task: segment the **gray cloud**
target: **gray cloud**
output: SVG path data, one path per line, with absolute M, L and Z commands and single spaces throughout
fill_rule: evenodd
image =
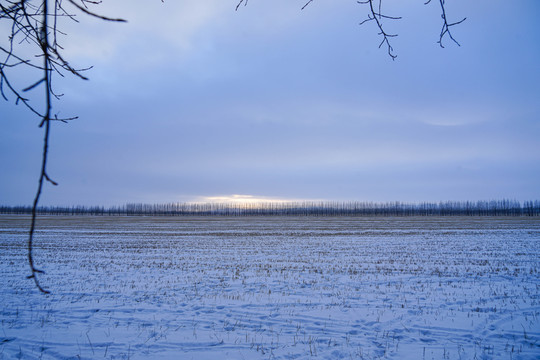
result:
M 444 50 L 436 44 L 441 19 L 435 7 L 388 3 L 388 11 L 405 17 L 401 22 L 387 24 L 401 35 L 393 41 L 399 58 L 393 63 L 378 46 L 377 29 L 357 25 L 367 13 L 357 4 L 312 3 L 304 12 L 287 2 L 254 2 L 234 13 L 234 4 L 215 0 L 202 3 L 182 1 L 162 4 L 137 1 L 126 7 L 114 1 L 103 5 L 103 12 L 131 19 L 127 24 L 104 24 L 87 18 L 69 28 L 74 31 L 65 41 L 69 54 L 77 63 L 97 65 L 89 72 L 90 82 L 67 78 L 55 81 L 60 91 L 67 95 L 54 107 L 64 115 L 79 114 L 80 119 L 68 125 L 54 124 L 49 173 L 62 185 L 45 189 L 44 204 L 116 204 L 135 201 L 150 202 L 177 201 L 238 194 L 297 199 L 408 200 L 484 199 L 506 197 L 524 199 L 540 197 L 535 180 L 540 174 L 538 104 L 540 70 L 536 64 L 540 49 L 533 4 L 501 4 L 494 8 L 489 1 L 448 3 L 454 17 L 469 17 L 454 31 L 462 46 L 448 43 Z M 1 102 L 2 124 L 0 166 L 6 170 L 0 181 L 2 204 L 29 204 L 35 188 L 41 136 L 36 120 L 12 104 Z M 28 74 L 17 74 L 22 82 Z

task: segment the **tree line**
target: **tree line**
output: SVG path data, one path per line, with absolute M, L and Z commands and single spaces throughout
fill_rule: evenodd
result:
M 37 213 L 44 215 L 91 215 L 134 216 L 138 215 L 153 216 L 540 216 L 540 200 L 522 202 L 515 200 L 502 199 L 485 201 L 448 201 L 411 203 L 401 202 L 329 201 L 268 202 L 242 203 L 176 203 L 154 204 L 132 203 L 119 206 L 38 206 Z M 0 214 L 32 214 L 32 206 L 0 206 Z

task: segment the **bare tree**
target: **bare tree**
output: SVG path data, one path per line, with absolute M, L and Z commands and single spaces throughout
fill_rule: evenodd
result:
M 76 69 L 63 56 L 59 38 L 65 34 L 59 27 L 59 20 L 66 19 L 78 22 L 77 15 L 82 14 L 98 18 L 105 21 L 124 22 L 123 19 L 106 17 L 98 14 L 92 8 L 101 2 L 96 0 L 0 0 L 0 24 L 7 24 L 10 30 L 6 47 L 0 43 L 0 93 L 5 100 L 14 99 L 15 104 L 21 104 L 40 119 L 39 127 L 44 130 L 42 157 L 38 185 L 32 206 L 31 221 L 28 239 L 28 260 L 31 273 L 28 278 L 33 279 L 38 289 L 44 293 L 50 293 L 39 283 L 38 274 L 44 273 L 36 267 L 33 258 L 33 241 L 38 205 L 45 181 L 57 185 L 49 176 L 47 169 L 50 130 L 52 121 L 69 122 L 77 117 L 59 118 L 53 111 L 53 100 L 60 100 L 61 94 L 55 93 L 53 86 L 53 77 L 70 74 L 84 80 L 88 80 L 83 74 L 86 69 Z M 388 55 L 394 60 L 396 56 L 390 40 L 398 34 L 387 33 L 383 22 L 397 20 L 400 16 L 390 16 L 382 11 L 383 0 L 360 0 L 356 3 L 367 7 L 367 18 L 359 24 L 374 23 L 382 39 L 379 47 L 386 46 Z M 446 17 L 445 0 L 439 0 L 443 23 L 438 43 L 443 47 L 443 38 L 448 37 L 459 46 L 450 31 L 453 26 L 462 23 L 465 19 L 455 22 L 449 22 Z M 20 86 L 11 81 L 12 69 L 34 70 L 40 74 L 33 83 Z M 28 99 L 27 92 L 42 90 L 41 95 L 44 103 L 38 107 Z M 236 10 L 242 5 L 246 6 L 249 0 L 241 0 L 237 3 Z M 304 9 L 314 1 L 308 0 L 301 9 Z M 425 4 L 429 4 L 432 0 L 428 0 Z

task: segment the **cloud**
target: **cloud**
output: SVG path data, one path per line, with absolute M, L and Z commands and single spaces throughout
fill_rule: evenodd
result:
M 451 198 L 466 190 L 471 195 L 484 183 L 500 177 L 500 192 L 520 189 L 511 179 L 528 176 L 530 184 L 538 177 L 502 169 L 521 160 L 537 176 L 538 161 L 538 72 L 538 31 L 522 31 L 537 26 L 532 12 L 522 12 L 516 6 L 494 7 L 484 0 L 474 4 L 461 0 L 448 5 L 452 18 L 470 17 L 455 33 L 463 45 L 440 48 L 436 43 L 441 26 L 438 3 L 406 5 L 397 0 L 383 4 L 388 14 L 405 16 L 404 20 L 387 24 L 401 36 L 392 40 L 399 57 L 393 63 L 378 46 L 380 39 L 373 24 L 357 25 L 366 15 L 366 8 L 355 2 L 339 4 L 329 1 L 314 2 L 304 11 L 299 10 L 304 3 L 287 0 L 253 1 L 235 13 L 236 1 L 138 0 L 127 2 L 107 0 L 94 8 L 102 15 L 127 18 L 127 24 L 105 22 L 80 14 L 78 24 L 66 19 L 68 36 L 59 38 L 68 58 L 76 67 L 94 65 L 88 83 L 72 77 L 54 78 L 53 86 L 66 95 L 53 107 L 63 115 L 79 115 L 81 119 L 68 124 L 54 124 L 51 146 L 50 174 L 62 184 L 43 197 L 51 203 L 108 203 L 213 200 L 250 201 L 307 198 L 370 198 L 376 200 Z M 7 188 L 13 199 L 26 197 L 28 188 L 17 178 L 35 178 L 35 169 L 25 157 L 39 159 L 42 134 L 36 126 L 35 135 L 22 126 L 23 121 L 13 121 L 1 135 L 5 158 L 20 152 L 17 159 L 3 160 L 10 174 Z M 33 83 L 22 71 L 16 75 L 19 84 Z M 1 107 L 0 114 L 19 119 L 19 114 Z M 496 170 L 480 175 L 488 162 Z M 500 18 L 518 21 L 500 26 Z M 538 193 L 537 186 L 527 186 L 531 193 Z M 448 192 L 459 181 L 461 188 Z M 424 198 L 423 187 L 432 189 Z M 485 16 L 485 11 L 499 16 Z
M 197 48 L 197 36 L 201 31 L 210 29 L 225 9 L 226 5 L 223 1 L 172 1 L 165 4 L 143 0 L 132 0 L 128 4 L 111 1 L 104 2 L 92 9 L 98 14 L 126 19 L 127 23 L 106 22 L 81 14 L 76 15 L 79 23 L 66 20 L 64 24 L 67 28 L 68 36 L 62 39 L 66 44 L 66 58 L 86 61 L 91 63 L 100 62 L 108 62 L 114 59 L 124 59 L 127 66 L 153 66 L 165 57 L 182 56 Z

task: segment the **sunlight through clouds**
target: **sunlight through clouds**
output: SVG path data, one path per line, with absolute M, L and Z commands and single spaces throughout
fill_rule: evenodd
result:
M 233 194 L 231 195 L 205 196 L 196 197 L 187 202 L 200 203 L 241 203 L 250 204 L 273 203 L 279 203 L 294 202 L 309 201 L 306 199 L 277 198 L 273 197 L 239 194 Z M 308 199 L 311 201 L 322 201 L 318 200 Z

